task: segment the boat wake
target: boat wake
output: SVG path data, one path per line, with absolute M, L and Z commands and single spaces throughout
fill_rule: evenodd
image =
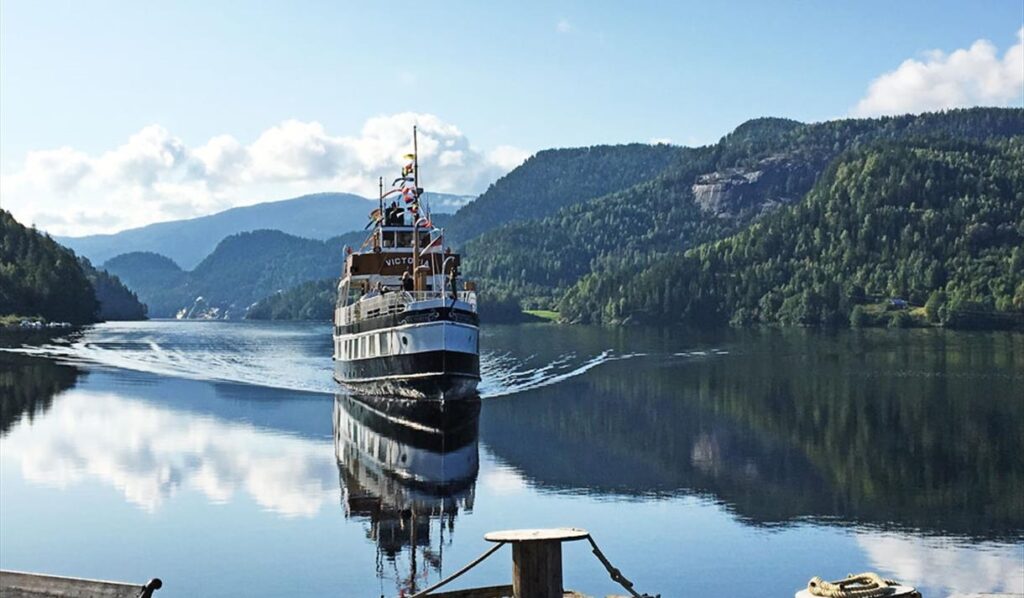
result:
M 68 342 L 56 342 L 35 347 L 25 347 L 5 350 L 30 355 L 51 358 L 67 364 L 88 367 L 116 368 L 158 375 L 209 381 L 248 384 L 293 391 L 325 393 L 333 393 L 337 390 L 331 378 L 330 357 L 308 356 L 298 353 L 272 351 L 267 345 L 251 347 L 252 351 L 245 353 L 237 346 L 227 347 L 207 342 L 184 345 L 169 344 L 167 340 L 142 337 L 126 339 L 118 335 L 95 335 L 87 332 L 82 338 Z
M 595 367 L 608 362 L 638 356 L 630 354 L 617 355 L 608 349 L 595 356 L 580 357 L 572 353 L 562 355 L 549 362 L 532 365 L 533 357 L 523 360 L 509 353 L 502 354 L 486 353 L 481 356 L 481 381 L 479 385 L 480 395 L 484 398 L 499 397 L 552 385 L 585 373 Z
M 6 351 L 49 358 L 71 365 L 125 369 L 159 375 L 220 382 L 248 384 L 301 392 L 334 393 L 339 390 L 332 377 L 330 338 L 324 335 L 323 327 L 220 323 L 210 322 L 149 322 L 135 323 L 107 323 L 90 328 L 78 334 L 42 345 L 0 349 Z M 481 381 L 478 388 L 482 398 L 505 396 L 552 385 L 580 375 L 604 363 L 635 356 L 606 350 L 596 354 L 522 355 L 507 351 L 484 352 L 481 356 Z

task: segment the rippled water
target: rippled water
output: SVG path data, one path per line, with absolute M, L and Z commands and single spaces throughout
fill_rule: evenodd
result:
M 639 590 L 669 596 L 718 595 L 727 579 L 729 591 L 748 596 L 790 596 L 814 574 L 832 578 L 867 569 L 919 586 L 927 597 L 1024 592 L 1024 336 L 923 331 L 687 333 L 679 330 L 605 329 L 540 325 L 484 328 L 483 404 L 477 425 L 447 434 L 431 434 L 394 424 L 336 392 L 331 374 L 329 327 L 317 324 L 146 322 L 102 325 L 65 339 L 38 341 L 0 352 L 0 567 L 139 581 L 158 575 L 166 582 L 159 595 L 289 595 L 392 596 L 428 585 L 484 551 L 483 533 L 502 528 L 573 525 L 587 528 Z M 621 593 L 584 546 L 565 546 L 566 585 L 593 595 Z M 455 584 L 461 587 L 508 582 L 511 556 L 501 551 Z
M 58 337 L 51 342 L 6 349 L 23 354 L 53 358 L 69 364 L 109 366 L 156 374 L 203 380 L 245 383 L 283 389 L 330 393 L 336 390 L 332 377 L 330 325 L 316 323 L 281 324 L 253 322 L 148 321 L 103 323 L 78 334 Z M 526 354 L 508 351 L 499 346 L 482 352 L 480 394 L 485 398 L 529 390 L 563 381 L 607 361 L 628 357 L 607 349 L 583 353 L 565 347 L 563 352 L 540 349 Z M 508 331 L 498 329 L 483 334 L 485 345 L 489 336 L 500 338 Z

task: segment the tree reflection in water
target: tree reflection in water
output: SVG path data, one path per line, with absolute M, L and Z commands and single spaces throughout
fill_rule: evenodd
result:
M 835 523 L 1015 542 L 1024 532 L 1024 460 L 1024 441 L 1019 426 L 1024 414 L 1020 393 L 1024 379 L 1024 340 L 1020 335 L 915 333 L 913 343 L 871 332 L 831 336 L 801 331 L 751 333 L 737 354 L 679 354 L 639 366 L 631 360 L 608 364 L 586 376 L 525 396 L 487 401 L 481 424 L 482 442 L 541 486 L 600 494 L 643 495 L 699 493 L 727 503 L 738 515 L 754 524 L 783 524 L 809 518 Z
M 78 368 L 59 364 L 47 359 L 26 356 L 0 351 L 0 435 L 6 435 L 23 416 L 32 421 L 36 416 L 41 415 L 49 409 L 55 395 L 74 386 L 81 372 Z

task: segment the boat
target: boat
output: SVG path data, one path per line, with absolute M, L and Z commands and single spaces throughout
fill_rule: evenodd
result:
M 343 272 L 338 287 L 333 336 L 334 376 L 337 382 L 363 397 L 384 396 L 436 401 L 475 399 L 479 376 L 479 321 L 474 283 L 460 280 L 460 256 L 445 244 L 444 231 L 431 223 L 430 212 L 420 181 L 415 127 L 413 131 L 413 153 L 404 157 L 407 162 L 387 193 L 381 178 L 378 208 L 370 213 L 371 232 L 359 248 L 347 248 Z

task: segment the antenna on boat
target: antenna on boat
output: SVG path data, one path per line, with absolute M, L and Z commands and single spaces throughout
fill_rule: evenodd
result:
M 379 179 L 379 210 L 377 228 L 379 235 L 379 242 L 380 246 L 383 246 L 383 227 L 386 222 L 384 215 L 384 202 L 383 179 L 382 175 Z
M 422 291 L 419 270 L 419 213 L 413 214 L 413 258 L 412 267 L 413 287 L 415 291 Z M 418 205 L 420 191 L 418 175 L 418 158 L 417 125 L 413 126 L 413 141 L 414 145 L 413 158 L 413 165 L 414 187 L 413 193 L 417 201 L 415 205 Z

